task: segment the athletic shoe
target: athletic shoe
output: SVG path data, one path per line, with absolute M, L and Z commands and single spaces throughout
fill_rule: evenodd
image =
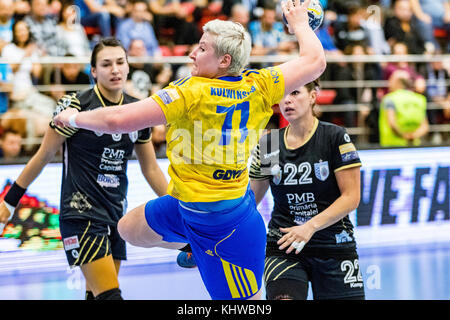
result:
M 183 251 L 179 253 L 177 259 L 177 263 L 180 267 L 187 268 L 193 268 L 197 267 L 197 265 L 193 255 L 192 252 L 183 252 Z

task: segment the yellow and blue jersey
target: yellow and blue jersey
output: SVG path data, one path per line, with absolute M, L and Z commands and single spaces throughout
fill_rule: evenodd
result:
M 245 70 L 239 77 L 225 77 L 214 79 L 199 77 L 189 77 L 178 79 L 151 97 L 160 105 L 165 115 L 168 127 L 167 138 L 167 155 L 170 161 L 169 174 L 171 178 L 168 190 L 170 195 L 184 202 L 212 202 L 239 198 L 245 194 L 248 184 L 247 162 L 250 155 L 272 114 L 272 106 L 278 103 L 284 96 L 284 79 L 278 66 L 259 70 Z

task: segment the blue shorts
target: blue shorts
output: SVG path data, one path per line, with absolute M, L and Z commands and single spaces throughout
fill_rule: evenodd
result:
M 264 266 L 266 239 L 266 229 L 263 219 L 257 210 L 253 192 L 249 189 L 245 196 L 239 200 L 233 208 L 211 212 L 205 212 L 187 207 L 171 196 L 167 195 L 150 201 L 146 204 L 145 215 L 147 222 L 152 229 L 163 237 L 163 241 L 188 243 L 190 244 L 203 281 L 212 299 L 228 300 L 233 299 L 247 299 L 257 293 L 261 287 Z

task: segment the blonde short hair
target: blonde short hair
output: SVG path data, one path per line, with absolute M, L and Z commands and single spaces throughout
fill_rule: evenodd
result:
M 239 75 L 247 65 L 249 61 L 251 49 L 251 41 L 250 36 L 243 26 L 241 24 L 230 21 L 225 21 L 216 19 L 211 21 L 210 21 L 203 26 L 203 31 L 211 34 L 215 36 L 215 52 L 218 57 L 228 54 L 232 57 L 228 71 L 230 75 Z

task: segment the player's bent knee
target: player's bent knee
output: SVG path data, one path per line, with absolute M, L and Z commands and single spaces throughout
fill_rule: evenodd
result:
M 119 234 L 124 240 L 132 245 L 136 246 L 145 247 L 151 247 L 156 246 L 162 241 L 162 237 L 152 230 L 148 224 L 145 218 L 145 207 L 141 206 L 131 211 L 125 215 L 119 220 L 118 225 L 118 230 Z
M 117 227 L 118 232 L 121 238 L 127 242 L 128 242 L 132 244 L 131 234 L 132 236 L 131 227 L 131 223 L 129 217 L 126 216 L 128 215 L 124 215 L 119 221 Z
M 142 226 L 141 227 L 142 222 L 137 214 L 136 209 L 135 209 L 125 215 L 119 220 L 117 228 L 119 234 L 122 239 L 129 243 L 133 245 L 139 245 L 139 230 Z

